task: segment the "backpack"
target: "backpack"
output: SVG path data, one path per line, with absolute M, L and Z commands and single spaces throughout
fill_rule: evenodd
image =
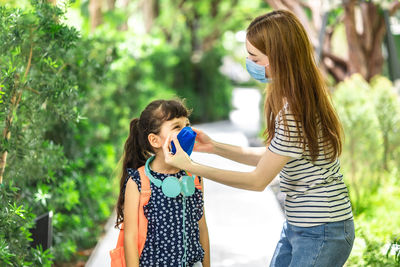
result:
M 138 228 L 138 246 L 139 258 L 143 250 L 147 236 L 147 231 L 148 221 L 144 214 L 144 206 L 148 204 L 151 194 L 150 181 L 145 172 L 145 167 L 143 166 L 138 169 L 140 177 L 141 183 L 141 189 L 139 201 Z M 111 267 L 126 267 L 125 259 L 124 246 L 124 227 L 122 222 L 117 243 L 116 248 L 110 251 L 111 263 Z M 196 176 L 195 181 L 195 187 L 201 191 L 202 187 L 198 176 Z M 190 172 L 187 174 L 191 176 Z

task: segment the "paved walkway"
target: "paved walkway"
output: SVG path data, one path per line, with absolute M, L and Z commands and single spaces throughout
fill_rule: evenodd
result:
M 253 192 L 231 188 L 205 179 L 204 185 L 205 191 L 205 212 L 210 236 L 211 254 L 211 266 L 216 267 L 224 266 L 247 267 L 255 267 L 268 266 L 278 240 L 284 218 L 281 208 L 273 192 L 269 187 L 263 192 Z M 197 128 L 204 130 L 211 138 L 222 142 L 244 146 L 248 146 L 248 140 L 240 128 L 228 121 L 198 125 Z M 85 266 L 92 267 L 110 266 L 110 261 L 108 251 L 115 246 L 118 233 L 113 227 L 115 216 L 106 226 L 106 234 L 99 242 Z M 250 166 L 242 165 L 214 155 L 199 153 L 193 153 L 192 157 L 195 161 L 220 168 L 241 171 L 252 170 Z

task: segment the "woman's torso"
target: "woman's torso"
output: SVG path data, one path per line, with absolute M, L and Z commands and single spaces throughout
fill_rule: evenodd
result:
M 343 176 L 340 172 L 340 163 L 338 159 L 332 161 L 328 159 L 327 153 L 321 138 L 319 144 L 320 149 L 317 157 L 313 162 L 308 147 L 303 148 L 303 144 L 299 141 L 301 133 L 301 124 L 299 133 L 296 127 L 296 122 L 293 115 L 289 113 L 286 109 L 277 117 L 275 135 L 270 144 L 268 149 L 275 153 L 282 155 L 291 157 L 280 173 L 280 190 L 286 194 L 285 205 L 285 212 L 289 223 L 298 226 L 305 227 L 314 226 L 325 223 L 346 220 L 352 218 L 352 211 L 347 188 L 343 181 Z M 286 118 L 286 123 L 283 119 L 284 115 Z

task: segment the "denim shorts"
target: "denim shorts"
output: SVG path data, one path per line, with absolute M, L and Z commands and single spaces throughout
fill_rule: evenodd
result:
M 333 222 L 311 227 L 299 227 L 291 225 L 285 221 L 282 232 L 273 257 L 269 267 L 336 267 L 343 266 L 350 254 L 355 237 L 353 220 L 344 220 L 346 221 Z

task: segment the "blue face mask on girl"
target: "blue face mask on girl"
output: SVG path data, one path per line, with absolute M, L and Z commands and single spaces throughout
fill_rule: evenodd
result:
M 179 133 L 177 136 L 177 138 L 183 150 L 190 156 L 193 150 L 195 142 L 196 137 L 197 133 L 193 131 L 191 127 L 184 127 Z M 171 145 L 172 149 L 171 148 L 172 154 L 174 154 L 176 153 L 176 148 L 173 142 L 174 141 L 171 141 Z
M 265 66 L 260 65 L 256 63 L 248 58 L 246 58 L 246 68 L 249 74 L 255 79 L 263 83 L 268 83 L 271 81 L 270 79 L 266 77 Z

